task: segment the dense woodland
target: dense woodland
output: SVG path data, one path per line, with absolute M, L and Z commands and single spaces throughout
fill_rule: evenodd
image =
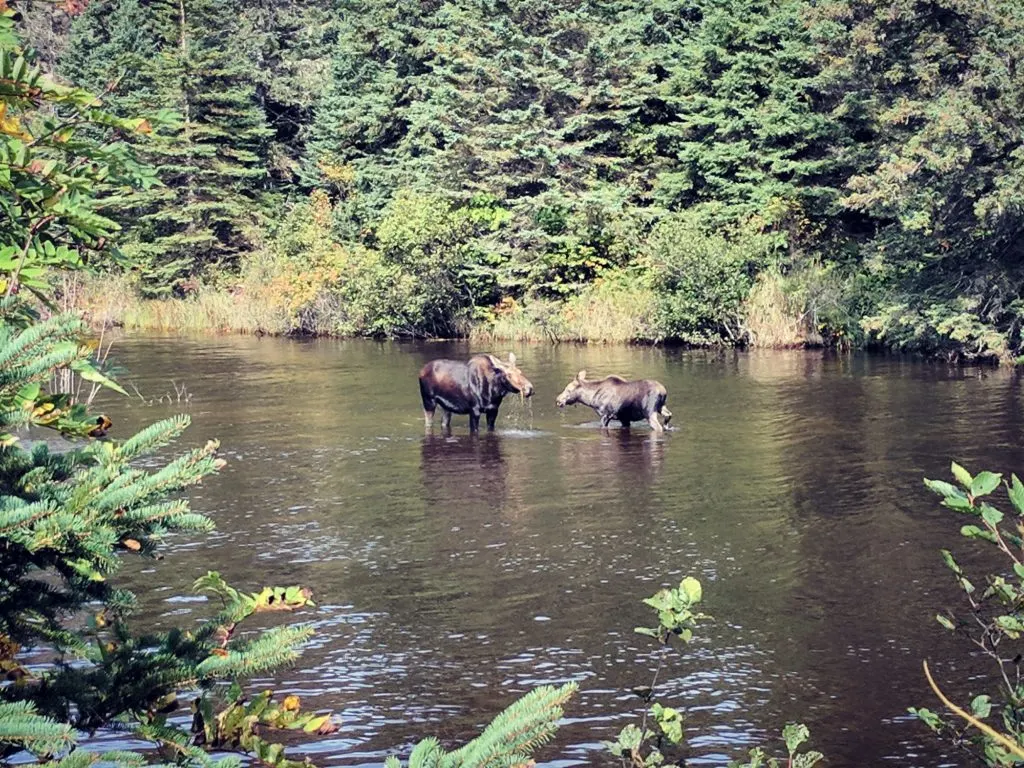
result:
M 142 192 L 110 191 L 104 212 L 125 227 L 124 256 L 133 266 L 126 289 L 148 298 L 183 298 L 216 325 L 218 312 L 250 330 L 362 334 L 663 341 L 708 344 L 883 346 L 960 359 L 1014 359 L 1021 355 L 1024 311 L 1024 6 L 1017 0 L 879 0 L 870 4 L 851 0 L 518 0 L 82 0 L 56 8 L 47 3 L 21 4 L 41 59 L 65 81 L 102 93 L 105 108 L 122 117 L 146 117 L 152 129 L 131 139 L 160 181 Z
M 695 6 L 685 13 L 670 8 L 515 6 L 262 6 L 221 0 L 52 4 L 0 0 L 0 673 L 0 767 L 312 768 L 285 745 L 281 731 L 327 734 L 339 726 L 330 713 L 304 711 L 299 697 L 266 690 L 268 674 L 299 659 L 314 626 L 277 621 L 258 631 L 259 614 L 312 611 L 311 591 L 299 585 L 239 591 L 212 570 L 194 581 L 193 591 L 209 597 L 210 615 L 182 626 L 140 632 L 138 597 L 117 578 L 127 558 L 156 558 L 167 534 L 208 534 L 213 519 L 192 511 L 184 492 L 225 467 L 215 440 L 189 448 L 179 442 L 189 417 L 170 417 L 120 441 L 106 438 L 113 422 L 90 407 L 99 387 L 127 393 L 107 376 L 81 317 L 52 310 L 80 295 L 68 273 L 88 269 L 102 292 L 121 280 L 155 304 L 251 311 L 246 322 L 282 321 L 265 329 L 377 334 L 480 332 L 606 338 L 628 318 L 631 339 L 677 339 L 694 343 L 757 343 L 805 338 L 866 340 L 960 357 L 1013 356 L 1019 349 L 1019 203 L 1020 11 L 922 6 Z M 1024 760 L 1024 703 L 1016 644 L 1024 631 L 1024 483 L 953 464 L 953 482 L 926 480 L 946 508 L 974 519 L 960 531 L 1007 557 L 996 572 L 969 579 L 950 551 L 941 551 L 971 611 L 961 618 L 947 609 L 935 618 L 992 667 L 966 711 L 951 703 L 924 667 L 928 683 L 953 716 L 915 708 L 915 716 L 979 764 L 1002 767 Z M 657 615 L 658 626 L 634 628 L 660 646 L 651 686 L 634 688 L 644 706 L 606 747 L 619 765 L 647 768 L 685 759 L 684 713 L 653 699 L 670 643 L 686 645 L 703 619 L 701 582 L 691 576 L 643 601 Z M 477 737 L 457 748 L 429 737 L 401 749 L 410 766 L 523 766 L 554 735 L 577 683 L 536 688 L 508 706 Z M 761 747 L 731 768 L 818 764 L 805 727 L 789 723 L 781 731 L 788 758 L 766 760 Z M 53 80 L 38 63 L 103 94 Z M 1008 515 L 990 503 L 998 490 L 1013 508 Z M 102 731 L 127 748 L 103 752 Z

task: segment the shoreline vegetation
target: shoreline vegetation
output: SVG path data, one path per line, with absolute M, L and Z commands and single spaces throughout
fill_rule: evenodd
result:
M 786 305 L 770 303 L 782 293 L 777 285 L 765 283 L 757 286 L 758 293 L 742 308 L 745 313 L 740 338 L 699 343 L 658 336 L 652 324 L 653 295 L 643 289 L 614 288 L 602 290 L 601 285 L 567 301 L 537 300 L 520 304 L 511 300 L 493 309 L 487 318 L 467 322 L 450 335 L 436 336 L 397 333 L 397 338 L 468 339 L 476 343 L 501 341 L 599 344 L 676 345 L 696 347 L 730 346 L 780 350 L 826 348 L 851 349 L 843 338 L 827 340 L 802 318 L 787 311 Z M 240 287 L 220 288 L 200 285 L 190 296 L 179 298 L 143 299 L 128 276 L 78 273 L 62 276 L 61 302 L 65 310 L 79 313 L 95 331 L 113 327 L 129 330 L 190 333 L 351 338 L 371 336 L 352 329 L 336 306 L 325 297 L 297 315 L 289 311 L 287 295 L 274 301 L 261 291 L 253 294 Z

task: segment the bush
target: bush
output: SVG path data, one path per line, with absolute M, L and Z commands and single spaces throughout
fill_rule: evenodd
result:
M 744 324 L 748 343 L 752 346 L 772 348 L 787 348 L 827 344 L 840 348 L 848 348 L 861 337 L 855 306 L 858 296 L 856 281 L 843 277 L 835 266 L 812 262 L 784 274 L 776 268 L 769 268 L 758 275 L 744 305 Z
M 293 206 L 286 214 L 273 237 L 243 258 L 239 280 L 227 292 L 240 295 L 244 303 L 261 307 L 262 320 L 254 330 L 276 333 L 294 332 L 320 334 L 338 333 L 345 330 L 335 311 L 336 303 L 332 299 L 349 259 L 347 251 L 331 235 L 333 207 L 323 191 L 315 191 L 305 200 Z
M 539 299 L 531 299 L 518 302 L 508 298 L 494 308 L 487 318 L 473 329 L 473 337 L 483 340 L 554 341 L 621 343 L 652 340 L 650 327 L 657 300 L 643 272 L 635 270 L 608 270 L 577 294 L 562 301 Z
M 985 471 L 973 475 L 954 461 L 951 465 L 953 482 L 925 479 L 926 486 L 942 499 L 942 505 L 969 519 L 960 530 L 962 536 L 987 549 L 998 565 L 994 571 L 971 577 L 947 549 L 940 553 L 964 597 L 965 609 L 959 614 L 947 609 L 934 618 L 947 631 L 965 639 L 978 657 L 990 662 L 990 675 L 971 678 L 973 689 L 987 681 L 993 690 L 975 695 L 967 707 L 958 706 L 944 695 L 924 663 L 924 673 L 935 694 L 955 716 L 943 716 L 923 707 L 908 710 L 939 735 L 988 767 L 1019 765 L 1024 758 L 1024 686 L 1021 681 L 1021 639 L 1024 634 L 1024 485 L 1015 474 L 1007 480 L 1001 474 Z M 997 507 L 996 491 L 1010 503 Z
M 651 286 L 657 297 L 652 329 L 656 338 L 677 340 L 696 345 L 734 344 L 744 342 L 743 304 L 751 289 L 757 268 L 765 263 L 770 244 L 767 238 L 740 231 L 729 237 L 702 231 L 688 215 L 678 214 L 667 217 L 656 225 L 648 242 L 643 261 L 649 271 Z

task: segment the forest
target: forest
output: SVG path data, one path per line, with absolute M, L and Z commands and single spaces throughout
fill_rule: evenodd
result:
M 500 553 L 480 534 L 502 517 L 525 554 L 481 566 L 481 579 L 517 566 L 530 584 L 557 581 L 558 597 L 508 581 L 471 585 L 489 607 L 509 597 L 525 614 L 495 612 L 500 635 L 527 646 L 523 625 L 567 627 L 574 647 L 596 634 L 614 668 L 652 672 L 651 683 L 595 691 L 614 718 L 588 733 L 586 748 L 631 768 L 686 764 L 688 715 L 750 718 L 744 705 L 706 706 L 717 680 L 702 582 L 680 569 L 694 565 L 715 591 L 730 580 L 752 599 L 745 609 L 715 592 L 722 631 L 765 643 L 776 626 L 799 651 L 778 664 L 822 659 L 821 635 L 837 637 L 841 692 L 868 680 L 870 699 L 885 698 L 855 650 L 877 656 L 891 682 L 904 685 L 892 661 L 947 647 L 881 632 L 860 649 L 862 624 L 890 610 L 903 630 L 921 618 L 892 599 L 906 592 L 947 602 L 913 552 L 948 534 L 937 517 L 916 512 L 904 481 L 945 454 L 1015 449 L 1021 430 L 1017 373 L 979 375 L 871 356 L 735 355 L 791 368 L 742 371 L 743 391 L 711 367 L 732 356 L 698 354 L 706 370 L 661 357 L 662 373 L 681 383 L 675 461 L 663 460 L 673 438 L 630 434 L 548 439 L 573 424 L 522 404 L 513 428 L 481 440 L 411 440 L 399 405 L 390 423 L 366 406 L 434 345 L 362 345 L 375 364 L 358 364 L 359 349 L 252 338 L 253 355 L 286 344 L 288 360 L 244 377 L 234 357 L 184 353 L 157 337 L 175 376 L 191 361 L 203 407 L 171 416 L 154 397 L 107 417 L 102 390 L 127 395 L 88 323 L 259 333 L 661 342 L 701 345 L 881 347 L 960 361 L 1021 359 L 1021 111 L 1024 8 L 1010 4 L 802 2 L 574 3 L 317 2 L 0 0 L 0 767 L 313 768 L 309 743 L 345 726 L 314 692 L 272 675 L 298 668 L 341 635 L 405 688 L 400 667 L 427 667 L 469 689 L 463 657 L 452 667 L 385 653 L 350 628 L 378 620 L 389 638 L 430 626 L 431 608 L 465 598 L 455 544 Z M 927 616 L 968 649 L 950 661 L 919 659 L 932 699 L 901 689 L 881 725 L 851 709 L 831 726 L 838 763 L 895 722 L 929 728 L 970 764 L 1005 767 L 1024 761 L 1024 690 L 1018 646 L 1024 631 L 1024 482 L 951 462 L 950 480 L 923 480 L 986 556 L 942 548 L 937 556 L 963 605 Z M 473 685 L 488 698 L 461 697 L 473 728 L 447 726 L 394 698 L 371 714 L 416 733 L 376 754 L 386 766 L 530 766 L 541 747 L 589 718 L 563 714 L 602 683 L 588 676 L 540 682 L 541 657 L 513 686 Z M 294 540 L 306 551 L 285 573 L 324 576 L 363 554 L 398 566 L 363 580 L 385 611 L 344 594 L 319 608 L 306 584 L 232 586 L 211 564 L 261 579 L 276 572 L 264 554 Z M 774 734 L 744 731 L 731 745 L 731 768 L 811 767 L 822 760 L 805 725 L 786 723 L 769 700 Z M 241 522 L 257 549 L 210 536 L 195 575 L 182 556 L 214 531 L 214 515 L 192 510 L 190 491 L 219 473 L 235 508 L 197 492 L 225 529 Z M 762 694 L 807 678 L 811 716 L 823 696 L 812 667 L 774 677 L 725 652 L 734 684 Z M 249 474 L 231 472 L 215 438 L 182 438 L 194 417 L 252 429 L 227 455 Z M 588 348 L 536 346 L 533 361 L 552 386 Z M 184 575 L 202 614 L 145 614 Z M 704 690 L 689 703 L 661 670 L 689 658 Z M 290 524 L 342 509 L 346 534 Z M 501 656 L 478 626 L 471 642 L 503 678 Z M 623 607 L 640 586 L 647 625 L 629 628 Z M 269 489 L 293 471 L 302 489 L 286 502 Z M 606 639 L 626 635 L 656 649 L 627 648 L 632 665 Z M 619 348 L 650 369 L 664 350 Z M 616 622 L 591 634 L 569 620 L 574 615 Z M 693 556 L 695 531 L 707 523 L 710 556 Z M 919 761 L 913 737 L 891 731 L 907 759 Z M 362 510 L 369 544 L 346 543 Z M 618 539 L 643 568 L 614 565 Z M 318 541 L 349 551 L 330 563 L 313 548 Z M 273 393 L 267 371 L 301 374 Z M 834 363 L 828 391 L 809 361 Z M 339 482 L 383 466 L 384 481 Z M 357 724 L 345 748 L 363 749 Z M 479 539 L 461 535 L 460 513 Z M 559 558 L 536 559 L 545 542 Z M 402 358 L 382 367 L 382 349 Z
M 715 346 L 886 348 L 958 360 L 1016 361 L 1023 352 L 1024 80 L 1024 9 L 1018 1 L 802 0 L 520 0 L 71 0 L 19 4 L 38 61 L 63 82 L 99 93 L 104 109 L 119 118 L 145 118 L 145 128 L 126 137 L 156 174 L 142 190 L 110 186 L 101 209 L 123 232 L 120 268 L 64 286 L 70 304 L 88 310 L 94 321 L 167 328 L 344 335 L 660 342 Z

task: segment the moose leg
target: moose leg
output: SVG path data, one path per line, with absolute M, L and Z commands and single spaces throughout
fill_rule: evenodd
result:
M 442 430 L 444 434 L 449 435 L 451 434 L 451 420 L 452 414 L 450 411 L 443 409 L 442 414 Z
M 433 396 L 431 389 L 421 378 L 419 384 L 425 422 L 425 426 L 428 432 L 432 427 L 433 419 L 437 404 L 436 400 Z
M 628 429 L 630 428 L 630 424 L 631 422 L 627 419 L 621 419 L 620 421 L 622 429 Z
M 480 414 L 477 412 L 470 412 L 469 416 L 470 426 L 470 433 L 477 433 L 479 430 L 479 426 Z
M 672 417 L 672 413 L 667 407 L 663 405 L 661 409 L 661 413 L 663 417 L 663 422 L 666 427 L 668 425 Z
M 495 428 L 495 424 L 497 415 L 497 409 L 493 410 L 490 410 L 485 413 L 486 418 L 487 430 L 493 432 Z
M 649 421 L 650 425 L 654 432 L 660 433 L 664 431 L 664 429 L 661 423 L 658 418 L 658 414 L 656 412 L 652 412 L 649 417 Z
M 607 413 L 601 413 L 601 425 L 604 429 L 608 427 L 613 417 L 613 414 Z

